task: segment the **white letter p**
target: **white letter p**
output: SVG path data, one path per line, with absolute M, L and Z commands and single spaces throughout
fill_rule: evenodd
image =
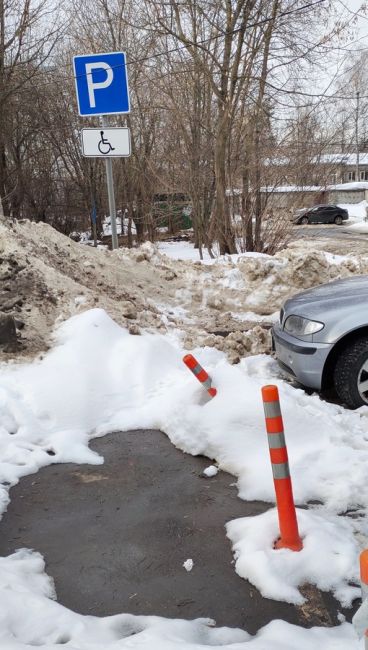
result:
M 102 62 L 87 63 L 85 64 L 87 81 L 90 108 L 96 108 L 95 93 L 95 89 L 101 89 L 106 88 L 112 83 L 113 79 L 113 71 L 111 67 L 105 62 L 101 61 Z M 93 82 L 92 70 L 103 68 L 106 72 L 106 79 L 101 82 Z

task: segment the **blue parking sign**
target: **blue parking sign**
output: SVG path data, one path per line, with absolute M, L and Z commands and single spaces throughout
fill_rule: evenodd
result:
M 86 116 L 130 113 L 130 107 L 125 52 L 112 52 L 99 54 L 79 55 L 73 58 L 74 69 L 79 115 Z

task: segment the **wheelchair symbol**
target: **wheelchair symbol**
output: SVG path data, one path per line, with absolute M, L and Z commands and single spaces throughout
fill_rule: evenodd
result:
M 115 149 L 105 137 L 104 139 L 104 131 L 100 131 L 101 138 L 98 144 L 98 148 L 101 154 L 105 155 L 115 150 Z

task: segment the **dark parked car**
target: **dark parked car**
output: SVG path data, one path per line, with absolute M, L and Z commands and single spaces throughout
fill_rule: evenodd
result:
M 348 219 L 349 217 L 348 211 L 335 205 L 318 205 L 308 209 L 297 210 L 292 221 L 296 224 L 301 224 L 305 225 L 311 223 L 327 223 L 325 224 L 333 223 L 337 225 L 342 225 L 343 221 Z

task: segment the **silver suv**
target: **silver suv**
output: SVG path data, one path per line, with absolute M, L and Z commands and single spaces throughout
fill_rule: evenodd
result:
M 338 280 L 303 292 L 286 301 L 280 313 L 280 322 L 272 328 L 273 347 L 276 358 L 282 369 L 302 385 L 319 390 L 323 390 L 334 387 L 341 401 L 353 409 L 368 403 L 368 276 L 356 276 L 348 279 Z

